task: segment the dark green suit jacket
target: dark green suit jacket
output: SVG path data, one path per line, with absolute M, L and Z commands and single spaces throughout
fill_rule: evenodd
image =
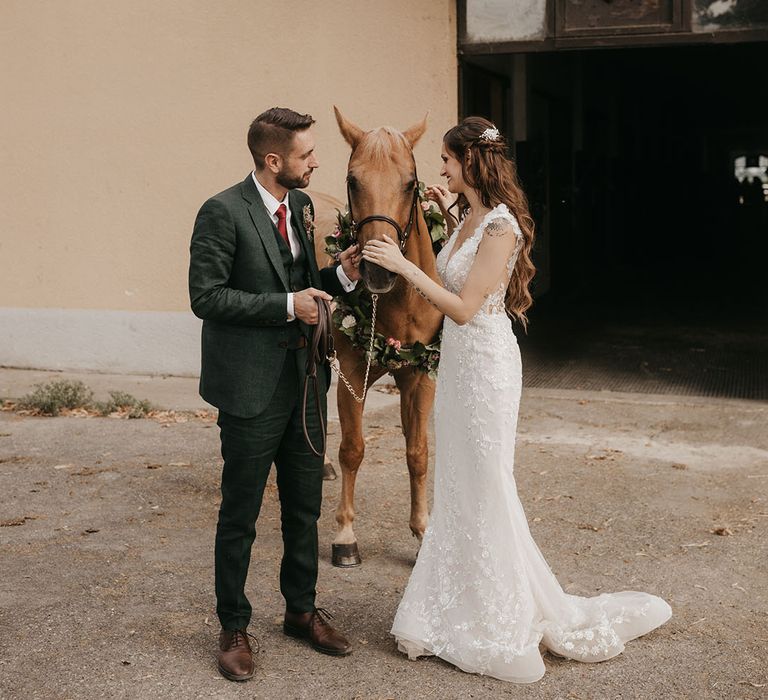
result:
M 190 247 L 189 290 L 192 310 L 203 322 L 200 394 L 207 402 L 228 413 L 244 418 L 258 416 L 267 406 L 275 390 L 287 352 L 285 345 L 296 340 L 296 325 L 287 323 L 287 294 L 291 291 L 288 274 L 281 258 L 276 230 L 250 174 L 244 180 L 204 202 L 197 216 Z M 309 206 L 313 214 L 311 199 L 298 189 L 288 192 L 292 216 L 291 224 L 306 254 L 311 286 L 322 289 L 335 296 L 344 293 L 334 267 L 318 270 L 313 246 L 307 235 L 303 220 L 304 207 Z M 325 364 L 320 371 L 327 387 L 330 383 L 330 370 Z M 306 349 L 298 352 L 301 367 L 305 366 Z M 302 333 L 311 338 L 310 328 L 299 322 Z

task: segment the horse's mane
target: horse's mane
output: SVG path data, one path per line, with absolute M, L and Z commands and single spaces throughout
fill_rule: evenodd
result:
M 407 141 L 402 133 L 393 127 L 383 126 L 366 133 L 356 149 L 360 155 L 365 157 L 372 164 L 382 164 L 386 162 L 390 162 L 396 146 L 401 145 L 408 151 L 410 150 Z

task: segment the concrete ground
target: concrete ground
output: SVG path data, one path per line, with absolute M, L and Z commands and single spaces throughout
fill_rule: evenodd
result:
M 276 586 L 280 555 L 279 512 L 273 481 L 266 494 L 247 588 L 255 610 L 250 630 L 259 640 L 257 676 L 249 682 L 235 685 L 217 675 L 214 658 L 217 629 L 212 588 L 212 547 L 218 500 L 219 459 L 217 430 L 212 415 L 170 415 L 161 420 L 73 417 L 43 418 L 0 412 L 0 698 L 327 698 L 402 699 L 515 698 L 528 699 L 765 698 L 768 691 L 768 403 L 684 397 L 536 389 L 524 391 L 516 463 L 518 485 L 534 536 L 566 591 L 584 595 L 623 589 L 645 590 L 663 596 L 673 606 L 673 620 L 647 637 L 631 642 L 623 655 L 602 664 L 585 665 L 545 656 L 547 675 L 537 684 L 520 686 L 462 673 L 435 658 L 410 662 L 397 653 L 387 631 L 418 550 L 407 526 L 408 488 L 396 395 L 374 392 L 366 416 L 367 455 L 358 482 L 356 530 L 365 562 L 356 570 L 334 569 L 328 561 L 341 480 L 326 482 L 320 538 L 319 604 L 329 608 L 355 643 L 354 653 L 346 659 L 326 658 L 280 632 L 281 600 Z M 119 388 L 168 408 L 200 410 L 193 379 L 86 376 L 84 380 L 99 392 Z M 16 397 L 53 374 L 0 370 L 0 397 Z M 338 449 L 338 423 L 331 422 L 330 455 Z

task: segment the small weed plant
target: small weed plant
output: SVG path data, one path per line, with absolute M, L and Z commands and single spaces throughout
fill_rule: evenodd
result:
M 149 412 L 153 410 L 153 407 L 148 400 L 140 400 L 128 393 L 120 391 L 110 391 L 110 399 L 106 402 L 96 402 L 94 405 L 95 409 L 102 415 L 109 415 L 113 413 L 126 413 L 128 418 L 141 418 L 146 417 Z
M 18 405 L 20 409 L 33 411 L 42 415 L 57 416 L 64 409 L 89 408 L 93 401 L 93 393 L 82 381 L 57 380 L 48 383 L 35 385 L 34 391 L 21 398 Z
M 140 400 L 128 393 L 121 391 L 109 391 L 110 399 L 105 402 L 93 401 L 93 391 L 81 381 L 57 380 L 48 383 L 35 385 L 34 391 L 21 398 L 17 405 L 19 409 L 47 416 L 57 416 L 64 410 L 80 409 L 103 416 L 117 414 L 133 418 L 144 418 L 155 408 L 146 400 Z

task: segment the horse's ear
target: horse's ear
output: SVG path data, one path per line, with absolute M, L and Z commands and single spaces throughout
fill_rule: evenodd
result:
M 429 112 L 427 112 L 422 120 L 416 124 L 413 125 L 404 131 L 403 134 L 412 148 L 413 148 L 426 131 Z
M 361 139 L 364 133 L 362 129 L 345 118 L 341 113 L 337 106 L 334 105 L 335 116 L 342 135 L 349 145 L 354 149 Z

